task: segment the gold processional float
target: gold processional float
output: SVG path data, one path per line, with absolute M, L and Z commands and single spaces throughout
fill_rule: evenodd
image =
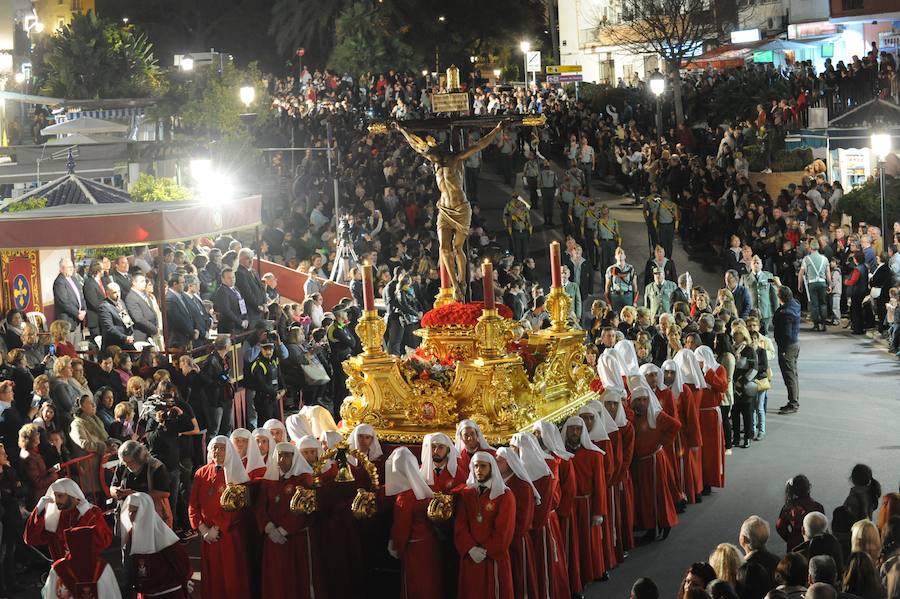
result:
M 482 264 L 485 303 L 457 303 L 465 269 L 457 270 L 442 245 L 440 262 L 441 286 L 433 308 L 421 319 L 421 346 L 404 357 L 389 355 L 382 347 L 387 326 L 375 307 L 372 265 L 363 265 L 364 312 L 356 327 L 363 352 L 343 362 L 350 394 L 341 405 L 341 430 L 345 437 L 356 426 L 365 422 L 373 427 L 382 442 L 419 446 L 427 433 L 442 432 L 454 439 L 457 422 L 467 418 L 477 423 L 491 444 L 505 444 L 515 432 L 528 431 L 538 421 L 562 422 L 603 390 L 593 368 L 585 363 L 585 333 L 572 323 L 572 300 L 561 286 L 559 242 L 549 245 L 552 284 L 546 303 L 552 326 L 542 331 L 526 331 L 506 306 L 494 304 L 492 263 Z M 433 163 L 441 195 L 437 208 L 468 206 L 463 189 L 463 163 L 468 149 L 453 154 L 454 127 L 495 125 L 526 126 L 537 128 L 546 123 L 543 115 L 504 116 L 467 119 L 432 119 L 418 124 L 424 127 L 437 126 L 438 121 L 450 129 L 450 153 L 441 152 L 431 135 L 423 139 L 407 130 L 410 121 L 394 125 L 421 156 Z M 298 487 L 289 505 L 295 513 L 310 514 L 318 510 L 317 491 L 323 469 L 332 461 L 339 467 L 334 481 L 341 483 L 355 480 L 347 458 L 356 458 L 368 475 L 370 490 L 359 488 L 350 510 L 357 519 L 372 517 L 376 510 L 376 495 L 381 482 L 374 464 L 344 441 L 324 453 L 314 466 L 313 488 Z M 457 113 L 456 100 L 467 110 L 467 94 L 458 91 L 458 70 L 452 66 L 447 73 L 449 94 L 434 94 L 435 106 L 446 104 L 448 113 Z M 453 516 L 453 497 L 437 492 L 428 507 L 428 518 L 442 522 Z M 387 125 L 379 123 L 368 127 L 372 134 L 388 133 Z M 485 144 L 503 128 L 498 127 L 476 144 Z M 232 501 L 227 509 L 239 509 L 241 502 Z

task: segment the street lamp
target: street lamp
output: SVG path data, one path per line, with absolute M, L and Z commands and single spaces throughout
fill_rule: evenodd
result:
M 22 72 L 20 71 L 15 73 L 14 79 L 17 84 L 21 84 L 25 81 L 26 75 Z
M 244 86 L 240 88 L 239 94 L 241 100 L 248 109 L 255 99 L 255 89 L 251 86 Z
M 34 23 L 33 30 L 36 33 L 41 33 L 44 31 L 45 27 L 43 23 L 39 21 L 38 21 Z
M 524 58 L 523 59 L 524 68 L 523 73 L 523 77 L 526 90 L 527 88 L 528 62 L 528 53 L 530 50 L 530 41 L 520 41 L 520 48 L 523 53 Z
M 185 72 L 189 72 L 193 70 L 194 66 L 194 61 L 193 57 L 189 54 L 182 56 L 180 63 L 181 70 Z
M 662 120 L 661 97 L 665 90 L 666 84 L 666 78 L 657 68 L 648 78 L 651 91 L 656 96 L 656 125 L 658 137 L 661 143 L 662 137 Z
M 871 148 L 877 159 L 878 163 L 880 182 L 880 205 L 881 227 L 881 236 L 886 235 L 885 222 L 885 164 L 887 157 L 891 152 L 891 148 L 892 142 L 890 134 L 884 131 L 877 131 L 871 134 Z
M 499 81 L 502 72 L 501 69 L 498 68 L 493 70 L 493 74 L 495 78 L 495 80 Z

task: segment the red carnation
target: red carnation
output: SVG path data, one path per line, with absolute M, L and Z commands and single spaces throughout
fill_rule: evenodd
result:
M 419 376 L 420 379 L 426 381 L 430 379 L 430 375 L 428 371 L 422 371 Z
M 599 394 L 603 393 L 605 389 L 603 384 L 600 378 L 595 378 L 590 381 L 589 387 L 592 391 Z

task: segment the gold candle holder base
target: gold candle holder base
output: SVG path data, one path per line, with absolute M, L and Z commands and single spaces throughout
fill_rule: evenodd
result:
M 561 333 L 569 330 L 567 325 L 572 307 L 572 300 L 562 287 L 553 287 L 547 297 L 546 304 L 551 320 L 551 330 L 555 333 Z
M 455 302 L 456 300 L 453 288 L 445 288 L 441 287 L 438 294 L 436 295 L 434 303 L 434 308 L 438 308 Z
M 505 319 L 500 316 L 497 309 L 484 309 L 482 314 L 475 328 L 475 334 L 478 341 L 479 351 L 479 356 L 488 359 L 495 359 L 504 357 L 506 353 L 505 330 Z
M 360 339 L 363 349 L 363 356 L 369 358 L 386 356 L 383 346 L 383 340 L 386 329 L 386 325 L 383 320 L 378 314 L 378 310 L 365 310 L 356 327 L 356 332 Z

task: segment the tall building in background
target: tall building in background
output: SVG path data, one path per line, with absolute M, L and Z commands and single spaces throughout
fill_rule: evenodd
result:
M 44 25 L 45 31 L 52 34 L 69 23 L 74 15 L 86 13 L 89 11 L 96 12 L 95 0 L 33 0 L 33 7 L 37 15 L 40 22 Z

